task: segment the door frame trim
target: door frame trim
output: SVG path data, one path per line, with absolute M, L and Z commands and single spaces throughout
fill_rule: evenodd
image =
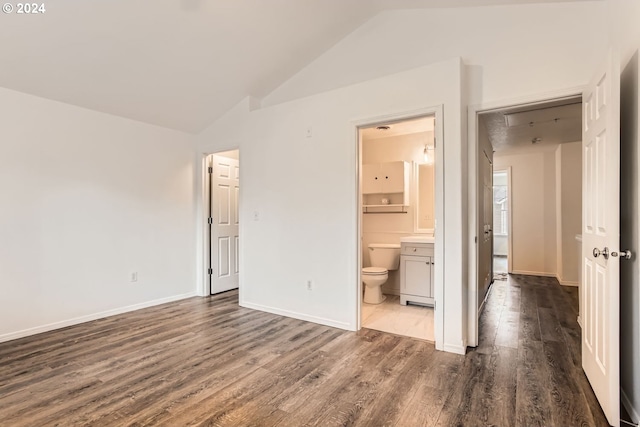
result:
M 352 268 L 355 272 L 355 285 L 353 294 L 355 308 L 351 324 L 355 325 L 355 330 L 361 330 L 362 282 L 361 278 L 362 262 L 362 196 L 361 192 L 362 178 L 362 143 L 359 130 L 361 128 L 409 120 L 422 117 L 435 115 L 436 123 L 434 133 L 436 141 L 435 154 L 435 163 L 436 167 L 435 178 L 435 219 L 437 227 L 443 233 L 445 220 L 444 215 L 444 118 L 444 105 L 440 104 L 433 106 L 392 114 L 369 117 L 351 121 L 350 136 L 355 142 L 355 193 L 357 202 L 354 207 L 354 218 L 356 222 L 356 252 Z M 435 259 L 434 292 L 437 303 L 434 307 L 434 329 L 435 349 L 444 351 L 444 238 L 436 238 L 434 246 Z
M 479 217 L 477 204 L 478 198 L 476 186 L 478 181 L 478 170 L 477 166 L 479 149 L 478 126 L 478 114 L 520 106 L 529 106 L 548 102 L 553 100 L 581 96 L 585 86 L 578 86 L 564 89 L 525 96 L 504 99 L 471 105 L 468 106 L 467 115 L 468 184 L 468 202 L 469 210 L 468 221 L 469 239 L 468 244 L 469 248 L 468 261 L 468 281 L 469 285 L 468 298 L 468 347 L 478 347 L 478 322 L 481 311 L 477 309 L 478 305 L 478 294 L 477 290 L 479 254 L 476 241 L 478 234 L 477 222 Z

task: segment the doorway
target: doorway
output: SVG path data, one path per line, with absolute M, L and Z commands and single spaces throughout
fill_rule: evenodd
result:
M 232 150 L 208 155 L 205 160 L 206 164 L 205 185 L 206 213 L 205 241 L 206 251 L 206 270 L 205 275 L 209 292 L 211 295 L 239 288 L 240 261 L 239 256 L 240 246 L 239 231 L 239 201 L 240 183 L 239 150 Z
M 362 289 L 359 298 L 362 327 L 435 342 L 435 285 L 434 274 L 436 267 L 435 239 L 437 148 L 436 127 L 440 125 L 435 112 L 423 116 L 385 121 L 358 127 L 360 155 L 359 195 L 362 207 L 359 213 L 361 250 L 360 255 L 360 274 Z
M 510 266 L 511 234 L 510 230 L 511 220 L 511 197 L 510 192 L 511 172 L 510 168 L 493 171 L 493 202 L 492 206 L 493 214 L 493 280 L 506 278 L 507 274 L 511 271 Z
M 473 209 L 471 226 L 472 249 L 469 281 L 476 284 L 470 291 L 469 312 L 470 342 L 473 347 L 478 345 L 478 319 L 493 279 L 506 280 L 510 273 L 555 278 L 564 285 L 578 286 L 579 262 L 576 237 L 581 231 L 581 147 L 582 97 L 579 91 L 568 91 L 551 98 L 535 99 L 520 102 L 471 107 L 469 111 L 470 135 L 470 203 Z M 494 172 L 506 172 L 507 194 L 493 188 Z M 506 242 L 506 257 L 494 266 L 494 254 L 503 255 L 505 249 L 498 246 Z M 503 270 L 505 274 L 488 274 L 492 269 Z M 491 174 L 487 174 L 486 161 L 492 166 Z M 504 175 L 495 175 L 497 185 Z

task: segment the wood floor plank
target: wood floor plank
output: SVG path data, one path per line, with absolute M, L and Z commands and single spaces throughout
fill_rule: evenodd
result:
M 391 426 L 396 424 L 396 420 L 403 412 L 403 402 L 411 398 L 415 392 L 414 387 L 420 379 L 424 379 L 425 371 L 429 367 L 428 358 L 434 351 L 433 346 L 421 342 L 415 347 L 406 351 L 401 360 L 397 360 L 398 364 L 398 373 L 387 376 L 378 386 L 378 391 L 371 394 L 370 401 L 378 400 L 386 403 L 382 405 L 366 404 L 359 421 L 362 425 L 370 425 Z
M 593 425 L 594 422 L 586 400 L 578 383 L 572 362 L 565 357 L 564 354 L 566 347 L 564 343 L 560 342 L 544 342 L 544 348 L 546 363 L 549 368 L 547 371 L 548 375 L 546 383 L 549 385 L 549 391 L 552 403 L 551 416 L 551 423 L 554 425 L 573 425 L 578 426 Z M 558 375 L 557 372 L 563 372 L 565 375 Z
M 539 307 L 538 310 L 539 323 L 540 323 L 541 338 L 543 341 L 564 342 L 564 334 L 555 312 L 552 308 Z
M 521 290 L 520 317 L 519 326 L 519 339 L 527 341 L 541 341 L 540 325 L 539 321 L 535 290 L 529 287 L 523 287 Z
M 471 351 L 466 356 L 457 381 L 450 385 L 452 391 L 446 400 L 439 417 L 435 425 L 440 427 L 455 426 L 480 425 L 481 421 L 476 418 L 478 414 L 474 413 L 474 410 L 477 405 L 476 396 L 480 396 L 482 389 L 481 381 L 483 370 L 487 364 L 490 355 Z
M 547 382 L 548 374 L 542 341 L 531 341 L 521 340 L 518 352 L 516 403 L 516 426 L 546 426 L 550 424 L 552 406 Z
M 365 336 L 376 340 L 376 344 L 370 348 L 357 362 L 347 365 L 335 376 L 318 389 L 315 399 L 307 401 L 305 405 L 289 411 L 297 425 L 313 425 L 336 412 L 341 405 L 345 404 L 349 407 L 354 407 L 371 386 L 379 372 L 384 372 L 386 366 L 390 366 L 396 354 L 413 340 L 404 343 L 402 347 L 398 348 L 399 343 L 403 341 L 400 337 L 375 331 L 375 334 Z M 318 395 L 323 397 L 318 399 Z
M 509 347 L 514 349 L 518 349 L 519 335 L 520 312 L 509 310 L 504 310 L 501 315 L 500 322 L 498 327 L 499 331 L 496 336 L 495 343 L 496 346 Z M 517 304 L 519 307 L 519 300 L 517 300 Z

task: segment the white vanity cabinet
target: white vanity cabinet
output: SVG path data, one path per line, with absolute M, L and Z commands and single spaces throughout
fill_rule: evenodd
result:
M 434 304 L 434 243 L 407 243 L 401 242 L 401 266 L 400 264 L 401 275 L 400 303 L 405 305 L 409 302 L 433 306 Z

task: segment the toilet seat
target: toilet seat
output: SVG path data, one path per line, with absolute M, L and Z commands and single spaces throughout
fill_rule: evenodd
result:
M 366 267 L 362 269 L 362 273 L 366 275 L 383 275 L 388 273 L 388 270 L 384 268 L 378 267 Z

